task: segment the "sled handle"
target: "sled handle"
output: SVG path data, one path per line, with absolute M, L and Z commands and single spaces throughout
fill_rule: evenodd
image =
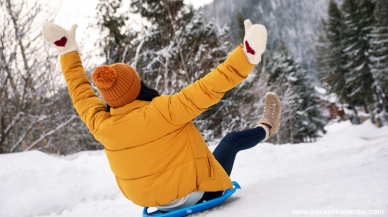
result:
M 233 183 L 234 188 L 239 189 L 241 189 L 241 186 L 235 181 L 231 182 Z

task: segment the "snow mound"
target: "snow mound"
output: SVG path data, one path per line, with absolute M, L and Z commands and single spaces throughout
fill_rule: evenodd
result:
M 30 152 L 0 155 L 0 165 L 2 165 L 0 172 L 0 217 L 33 216 L 45 215 L 53 213 L 59 214 L 74 207 L 78 204 L 114 199 L 120 194 L 114 176 L 110 170 L 107 159 L 103 151 L 91 152 L 83 152 L 79 153 L 74 156 L 62 157 L 47 154 L 37 151 L 28 151 Z
M 292 216 L 292 210 L 302 209 L 306 210 L 315 209 L 348 209 L 383 210 L 386 216 L 388 212 L 388 127 L 377 129 L 369 120 L 363 124 L 355 126 L 349 122 L 335 123 L 326 127 L 328 133 L 317 142 L 295 145 L 273 145 L 266 143 L 260 144 L 252 149 L 239 153 L 231 177 L 242 185 L 242 190 L 221 205 L 193 216 L 265 216 Z M 119 191 L 105 155 L 104 151 L 88 151 L 65 157 L 48 155 L 35 150 L 23 153 L 0 155 L 0 217 L 39 216 L 81 216 L 85 217 L 120 216 L 141 216 L 142 208 L 131 203 Z

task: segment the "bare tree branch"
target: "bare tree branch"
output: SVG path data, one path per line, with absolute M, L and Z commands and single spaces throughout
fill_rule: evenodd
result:
M 73 115 L 75 116 L 73 116 L 67 121 L 59 125 L 54 129 L 43 135 L 37 140 L 33 143 L 25 150 L 23 151 L 27 151 L 29 150 L 37 144 L 48 136 L 53 134 L 54 133 L 58 130 L 62 128 L 72 121 L 72 120 L 76 118 L 77 116 Z

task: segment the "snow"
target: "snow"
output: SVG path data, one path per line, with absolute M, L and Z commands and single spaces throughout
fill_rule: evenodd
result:
M 331 93 L 331 95 L 330 93 L 327 99 L 327 101 L 331 103 L 335 103 L 338 102 L 338 98 L 336 94 L 335 93 Z
M 240 216 L 292 216 L 292 210 L 301 209 L 349 209 L 384 210 L 384 214 L 388 215 L 388 127 L 376 128 L 369 120 L 360 125 L 352 125 L 348 122 L 334 123 L 326 127 L 327 133 L 318 142 L 295 145 L 275 145 L 264 143 L 238 154 L 232 174 L 232 179 L 240 183 L 242 189 L 223 204 L 215 208 L 193 215 L 198 217 L 213 216 L 217 217 Z M 113 216 L 118 217 L 141 216 L 142 208 L 131 203 L 119 191 L 105 155 L 104 151 L 88 151 L 65 157 L 50 155 L 37 151 L 0 155 L 0 217 L 37 216 L 57 216 L 66 217 L 75 216 L 92 217 Z M 211 145 L 212 150 L 216 147 Z
M 295 77 L 289 76 L 286 78 L 290 81 L 296 81 L 298 79 Z
M 324 88 L 316 86 L 314 86 L 315 91 L 320 94 L 323 95 L 325 95 L 327 92 Z
M 317 91 L 320 95 L 319 97 L 323 100 L 328 102 L 330 103 L 334 103 L 338 104 L 338 98 L 336 94 L 334 93 L 326 94 L 322 94 Z

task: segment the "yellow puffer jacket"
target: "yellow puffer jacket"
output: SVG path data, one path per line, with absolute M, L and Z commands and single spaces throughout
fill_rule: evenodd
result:
M 106 111 L 106 106 L 94 92 L 86 75 L 78 52 L 73 52 L 61 56 L 61 66 L 75 108 L 95 138 L 103 144 L 112 170 L 115 175 L 117 183 L 124 195 L 135 204 L 146 207 L 150 207 L 167 204 L 176 199 L 181 198 L 195 191 L 221 191 L 232 187 L 232 183 L 229 177 L 208 148 L 192 120 L 209 107 L 219 102 L 225 93 L 247 77 L 254 66 L 248 62 L 240 46 L 234 52 L 230 54 L 226 61 L 201 79 L 190 85 L 177 94 L 157 97 L 152 102 L 136 100 L 120 108 L 111 108 L 110 113 Z

